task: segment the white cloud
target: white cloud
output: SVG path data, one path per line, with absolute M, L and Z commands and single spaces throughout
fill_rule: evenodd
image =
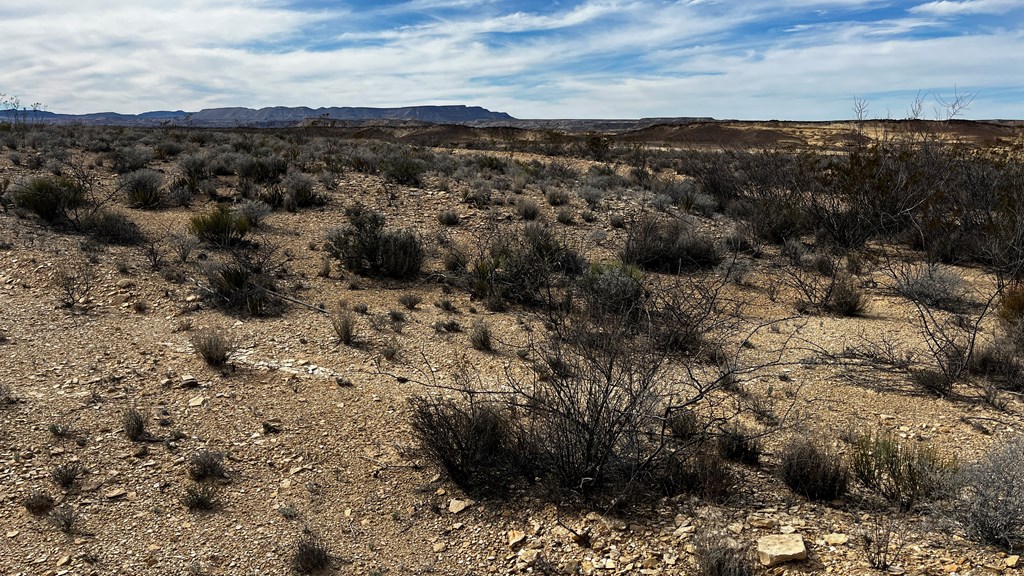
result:
M 333 105 L 389 106 L 440 103 L 476 104 L 526 117 L 618 117 L 696 115 L 727 117 L 821 118 L 848 115 L 851 94 L 898 93 L 872 98 L 872 111 L 906 110 L 905 92 L 961 86 L 968 90 L 1002 85 L 1024 91 L 1024 82 L 1005 73 L 1020 67 L 1024 33 L 1012 30 L 958 33 L 948 21 L 930 14 L 879 21 L 819 22 L 812 15 L 788 33 L 736 35 L 766 18 L 807 2 L 665 3 L 658 0 L 592 0 L 546 14 L 491 9 L 506 4 L 483 0 L 413 0 L 399 6 L 489 6 L 488 10 L 455 10 L 449 17 L 410 28 L 389 28 L 365 14 L 310 13 L 284 9 L 279 1 L 184 0 L 175 3 L 141 0 L 121 9 L 101 9 L 106 0 L 41 0 L 27 9 L 0 8 L 6 27 L 0 39 L 0 92 L 19 94 L 24 101 L 43 101 L 53 111 L 84 112 L 111 110 L 130 112 L 169 108 L 193 110 L 214 106 Z M 1021 104 L 988 97 L 984 88 L 972 108 L 983 116 L 1024 117 Z M 314 49 L 306 34 L 355 20 L 366 32 L 339 35 L 336 45 Z M 865 0 L 821 0 L 815 7 L 851 9 L 875 5 Z M 928 27 L 948 35 L 921 39 L 907 34 Z
M 1021 6 L 1020 0 L 937 0 L 913 6 L 908 12 L 945 16 L 968 14 L 997 14 L 1004 13 Z

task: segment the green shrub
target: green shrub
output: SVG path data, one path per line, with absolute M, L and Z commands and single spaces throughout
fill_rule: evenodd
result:
M 860 436 L 854 444 L 850 467 L 857 479 L 866 487 L 874 491 L 902 510 L 910 510 L 920 502 L 939 495 L 954 468 L 931 447 L 902 441 L 890 432 L 879 432 Z
M 425 254 L 422 242 L 412 230 L 385 230 L 385 219 L 383 215 L 359 205 L 347 210 L 349 224 L 329 232 L 325 247 L 329 254 L 337 259 L 350 271 L 363 275 L 384 276 L 399 279 L 407 279 L 418 275 L 422 267 Z
M 88 215 L 82 219 L 81 224 L 82 230 L 98 241 L 106 244 L 130 246 L 142 244 L 147 239 L 136 222 L 124 214 L 105 210 L 99 210 Z
M 844 463 L 840 454 L 821 447 L 807 438 L 794 438 L 782 451 L 780 470 L 782 477 L 791 490 L 811 500 L 835 500 L 846 493 L 850 476 L 849 468 Z
M 327 197 L 315 192 L 313 179 L 308 175 L 298 172 L 290 172 L 282 179 L 281 186 L 284 192 L 284 205 L 286 209 L 291 210 L 301 208 L 324 205 L 327 201 Z
M 114 150 L 111 154 L 112 165 L 114 170 L 119 174 L 125 174 L 145 168 L 152 160 L 152 152 L 147 148 L 135 146 L 137 147 L 124 147 Z
M 16 206 L 34 213 L 48 223 L 56 223 L 66 219 L 68 211 L 78 208 L 84 205 L 86 201 L 84 188 L 72 179 L 64 177 L 50 176 L 42 176 L 31 179 L 26 183 L 14 188 L 11 196 Z
M 635 319 L 641 312 L 647 297 L 647 292 L 644 286 L 642 274 L 636 267 L 620 264 L 593 264 L 580 279 L 580 293 L 590 312 L 596 315 L 608 315 L 628 319 Z
M 426 169 L 425 165 L 421 161 L 406 154 L 401 153 L 397 153 L 389 156 L 380 163 L 380 173 L 388 180 L 399 184 L 417 187 L 421 185 L 422 176 Z
M 164 203 L 163 182 L 163 175 L 153 170 L 143 169 L 124 174 L 120 178 L 120 186 L 126 195 L 129 205 L 136 208 L 149 209 L 157 208 Z
M 627 239 L 620 255 L 623 262 L 654 271 L 676 273 L 688 270 L 712 268 L 720 263 L 723 257 L 718 247 L 712 238 L 698 232 L 681 220 L 673 219 L 662 220 L 651 216 L 646 216 L 633 223 L 627 231 Z
M 211 265 L 206 268 L 205 274 L 214 304 L 229 311 L 256 316 L 268 316 L 278 313 L 282 306 L 282 301 L 276 294 L 276 287 L 273 276 L 272 263 L 258 255 L 254 257 L 243 255 L 236 255 L 232 260 Z
M 243 242 L 250 229 L 250 223 L 245 217 L 231 211 L 227 205 L 221 204 L 209 213 L 192 216 L 191 221 L 191 230 L 200 239 L 222 247 L 237 246 Z

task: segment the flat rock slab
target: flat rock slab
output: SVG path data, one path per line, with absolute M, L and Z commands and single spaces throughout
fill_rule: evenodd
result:
M 804 560 L 807 556 L 807 551 L 802 536 L 798 534 L 781 534 L 761 537 L 757 541 L 757 553 L 760 563 L 767 567 L 775 566 L 786 562 Z

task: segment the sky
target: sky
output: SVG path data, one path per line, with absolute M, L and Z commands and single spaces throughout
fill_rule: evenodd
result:
M 125 113 L 234 106 L 404 106 L 442 104 L 476 105 L 522 118 L 631 118 L 705 115 L 722 119 L 828 120 L 854 117 L 855 102 L 864 102 L 868 118 L 905 118 L 918 101 L 922 117 L 944 117 L 952 100 L 970 101 L 960 118 L 1024 118 L 1024 0 L 562 0 L 384 0 L 380 1 L 278 0 L 37 0 L 0 4 L 0 92 L 63 114 L 114 111 Z

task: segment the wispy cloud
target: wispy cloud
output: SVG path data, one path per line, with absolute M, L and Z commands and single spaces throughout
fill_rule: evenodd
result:
M 970 14 L 1001 14 L 1022 6 L 1020 0 L 937 0 L 917 5 L 909 10 L 913 13 L 920 13 L 944 16 Z
M 1024 67 L 1024 35 L 1015 1 L 975 0 L 930 2 L 903 9 L 883 0 L 750 0 L 740 3 L 705 0 L 582 0 L 572 1 L 420 0 L 334 3 L 321 0 L 141 0 L 111 9 L 107 0 L 43 0 L 0 9 L 5 31 L 0 38 L 0 91 L 47 103 L 55 111 L 141 110 L 225 106 L 478 104 L 523 117 L 625 117 L 695 115 L 752 118 L 824 118 L 849 116 L 853 93 L 868 97 L 874 115 L 902 114 L 918 90 L 937 91 L 959 87 L 979 93 L 969 113 L 976 117 L 1024 117 L 1024 79 L 1006 73 Z

